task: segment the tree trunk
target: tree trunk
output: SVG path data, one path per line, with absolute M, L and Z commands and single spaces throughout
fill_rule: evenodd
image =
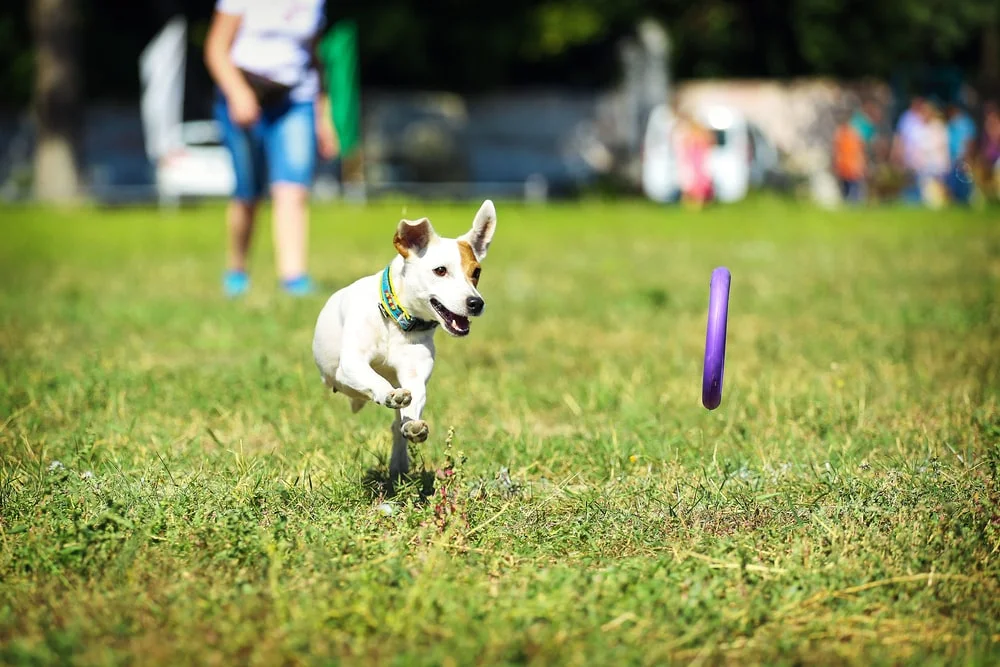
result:
M 987 99 L 995 100 L 1000 94 L 1000 9 L 994 7 L 991 13 L 985 20 L 982 28 L 980 62 L 979 83 L 980 93 Z
M 39 201 L 65 203 L 74 202 L 80 194 L 80 180 L 78 172 L 77 149 L 82 111 L 78 43 L 78 15 L 75 0 L 32 0 L 31 15 L 36 57 L 36 78 L 34 92 L 34 110 L 37 133 L 37 141 L 34 162 L 34 190 Z

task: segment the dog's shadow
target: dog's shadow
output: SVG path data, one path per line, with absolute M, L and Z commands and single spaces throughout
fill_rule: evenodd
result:
M 435 493 L 435 475 L 434 471 L 424 469 L 412 471 L 393 482 L 386 467 L 377 467 L 366 470 L 361 481 L 372 502 L 392 498 L 402 494 L 412 489 L 420 502 L 424 502 Z

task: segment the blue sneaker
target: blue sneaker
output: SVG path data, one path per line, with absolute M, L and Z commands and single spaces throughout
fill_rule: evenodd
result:
M 231 270 L 226 272 L 224 276 L 223 283 L 224 291 L 227 297 L 234 298 L 241 296 L 247 292 L 249 288 L 249 278 L 245 271 L 235 271 Z
M 288 295 L 297 296 L 305 296 L 313 293 L 313 285 L 311 280 L 308 275 L 303 275 L 296 278 L 282 280 L 282 287 Z

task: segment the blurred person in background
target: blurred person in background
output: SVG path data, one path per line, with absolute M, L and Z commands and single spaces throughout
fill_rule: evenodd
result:
M 947 108 L 947 124 L 950 167 L 947 179 L 948 191 L 952 200 L 959 203 L 967 204 L 972 193 L 972 179 L 971 166 L 974 160 L 975 149 L 976 129 L 975 123 L 958 102 L 952 101 Z
M 875 97 L 869 97 L 863 102 L 861 108 L 855 110 L 850 123 L 860 135 L 865 145 L 865 164 L 864 193 L 866 201 L 875 202 L 893 199 L 896 195 L 897 183 L 897 175 L 892 166 L 892 133 L 885 131 L 885 113 L 882 105 Z
M 240 296 L 248 290 L 247 258 L 260 199 L 269 191 L 273 208 L 273 228 L 277 272 L 282 288 L 291 295 L 305 295 L 313 290 L 307 267 L 308 225 L 308 201 L 318 154 L 329 160 L 337 153 L 336 137 L 315 49 L 324 22 L 325 0 L 217 0 L 205 47 L 205 63 L 217 87 L 215 115 L 222 128 L 224 142 L 232 157 L 237 183 L 227 211 L 228 257 L 223 289 L 231 297 Z
M 979 156 L 982 172 L 982 179 L 986 187 L 987 192 L 996 198 L 1000 198 L 1000 110 L 995 102 L 990 102 L 985 105 L 983 120 L 982 142 Z
M 834 132 L 832 151 L 834 173 L 837 178 L 843 200 L 852 204 L 860 203 L 864 198 L 864 181 L 866 173 L 866 152 L 864 139 L 852 122 L 850 113 L 843 113 Z
M 921 203 L 922 197 L 919 175 L 923 170 L 923 152 L 926 146 L 927 114 L 926 101 L 920 96 L 914 96 L 907 110 L 903 112 L 897 124 L 892 147 L 892 159 L 904 173 L 906 184 L 903 190 L 903 200 L 909 203 Z
M 935 103 L 926 103 L 925 108 L 926 127 L 923 137 L 924 142 L 921 148 L 922 157 L 919 171 L 920 185 L 924 203 L 938 209 L 947 202 L 947 192 L 945 184 L 950 165 L 948 128 L 942 110 Z
M 679 159 L 682 166 L 681 179 L 682 201 L 689 207 L 699 211 L 711 199 L 713 192 L 712 178 L 709 169 L 709 157 L 714 141 L 714 137 L 710 130 L 689 116 L 684 116 L 680 125 L 681 130 Z
M 861 106 L 854 111 L 850 123 L 865 144 L 866 156 L 870 161 L 874 156 L 874 147 L 882 117 L 881 110 L 877 103 L 870 99 L 864 101 Z

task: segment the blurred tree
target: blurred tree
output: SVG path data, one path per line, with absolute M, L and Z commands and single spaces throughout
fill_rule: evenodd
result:
M 996 6 L 997 0 L 881 0 L 877 3 L 864 0 L 795 0 L 790 3 L 789 21 L 797 37 L 798 47 L 809 69 L 849 75 L 886 74 L 901 65 L 928 62 L 945 63 L 953 59 L 980 34 L 980 30 Z
M 81 98 L 81 73 L 77 66 L 79 61 L 77 23 L 78 18 L 74 0 L 32 0 L 31 21 L 35 47 L 35 64 L 34 111 L 37 135 L 34 163 L 34 194 L 40 201 L 65 202 L 74 200 L 79 194 L 77 143 L 82 113 Z
M 0 62 L 4 63 L 4 67 L 0 69 L 0 89 L 3 93 L 0 97 L 0 103 L 8 100 L 22 106 L 31 96 L 34 56 L 32 49 L 31 33 L 28 23 L 28 0 L 5 0 L 4 9 L 0 11 Z
M 980 69 L 980 84 L 990 96 L 1000 97 L 1000 6 L 994 6 L 982 29 Z
M 984 66 L 981 54 L 992 53 L 985 27 L 1000 0 L 703 0 L 693 3 L 688 0 L 505 0 L 484 11 L 480 5 L 460 0 L 328 0 L 331 23 L 340 17 L 357 20 L 364 86 L 450 90 L 468 92 L 527 85 L 606 86 L 619 75 L 618 41 L 647 16 L 665 24 L 671 36 L 672 70 L 675 78 L 710 77 L 864 76 L 889 77 L 899 66 L 950 63 L 975 76 Z M 137 60 L 139 51 L 171 14 L 180 12 L 188 16 L 194 49 L 215 4 L 213 0 L 90 0 L 79 4 L 80 20 L 87 36 L 81 59 L 89 95 L 102 99 L 134 100 L 138 93 Z M 0 103 L 24 104 L 31 75 L 30 44 L 23 39 L 21 12 L 30 0 L 4 0 L 0 15 L 0 56 L 9 66 L 0 76 L 4 92 Z

